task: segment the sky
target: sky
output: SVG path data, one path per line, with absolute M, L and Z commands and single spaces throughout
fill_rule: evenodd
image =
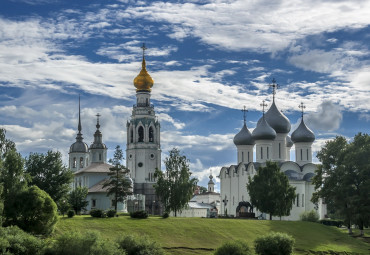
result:
M 101 114 L 100 122 L 104 142 L 108 147 L 108 158 L 112 157 L 116 144 L 126 150 L 126 123 L 130 116 L 136 96 L 133 80 L 141 70 L 142 46 L 145 42 L 147 70 L 155 82 L 152 91 L 152 101 L 161 124 L 162 161 L 175 146 L 190 160 L 190 168 L 200 185 L 207 185 L 209 174 L 218 175 L 221 167 L 238 163 L 233 138 L 243 126 L 243 107 L 248 108 L 247 125 L 251 132 L 262 114 L 261 104 L 264 99 L 270 107 L 272 99 L 271 81 L 274 77 L 279 85 L 276 95 L 276 104 L 290 120 L 293 132 L 298 125 L 301 113 L 298 107 L 302 101 L 306 105 L 304 118 L 307 125 L 317 135 L 313 147 L 314 155 L 329 140 L 340 134 L 350 140 L 357 132 L 370 133 L 370 1 L 360 0 L 276 0 L 231 1 L 213 0 L 169 1 L 93 0 L 0 0 L 0 126 L 6 129 L 8 138 L 16 143 L 18 151 L 26 157 L 32 152 L 44 153 L 49 150 L 59 150 L 67 164 L 69 146 L 75 141 L 78 121 L 78 97 L 81 96 L 81 111 L 82 131 L 85 143 L 92 144 L 97 112 Z M 215 188 L 219 190 L 218 179 Z

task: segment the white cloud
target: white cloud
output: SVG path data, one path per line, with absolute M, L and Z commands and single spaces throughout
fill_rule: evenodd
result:
M 305 120 L 308 126 L 309 126 L 314 129 L 319 130 L 331 131 L 336 130 L 340 127 L 341 122 L 343 118 L 341 110 L 341 107 L 337 105 L 330 101 L 323 101 L 319 106 L 316 113 L 310 113 L 305 116 Z

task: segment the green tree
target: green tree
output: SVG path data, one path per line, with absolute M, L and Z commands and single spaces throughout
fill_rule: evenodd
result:
M 257 174 L 253 178 L 249 177 L 249 180 L 247 186 L 248 193 L 250 194 L 251 200 L 252 205 L 261 211 L 270 214 L 270 221 L 272 218 L 272 216 L 289 216 L 292 208 L 294 200 L 296 196 L 295 191 L 295 187 L 292 187 L 289 183 L 288 177 L 284 173 L 280 172 L 278 165 L 274 162 L 267 161 L 265 167 L 259 167 Z
M 86 200 L 86 196 L 87 198 L 88 191 L 87 187 L 76 187 L 69 195 L 68 201 L 71 206 L 77 215 L 78 214 L 82 211 L 80 210 L 86 210 L 86 206 L 87 206 L 89 202 L 87 201 Z
M 58 209 L 60 213 L 64 217 L 65 214 L 70 210 L 71 206 L 69 203 L 68 198 L 68 196 L 64 196 L 66 197 L 63 197 L 59 200 L 57 204 L 58 208 Z
M 60 152 L 49 151 L 45 154 L 39 153 L 31 153 L 27 159 L 26 158 L 25 171 L 30 175 L 31 179 L 29 184 L 38 186 L 41 189 L 47 192 L 56 203 L 59 204 L 60 199 L 66 196 L 70 189 L 70 183 L 72 182 L 73 176 L 72 172 L 63 164 L 62 160 L 62 156 Z
M 109 163 L 113 164 L 113 167 L 109 168 L 110 172 L 108 173 L 109 177 L 108 181 L 104 183 L 103 188 L 107 188 L 107 196 L 114 196 L 114 201 L 115 210 L 117 213 L 117 206 L 118 202 L 123 202 L 127 195 L 132 194 L 132 185 L 131 181 L 127 176 L 129 170 L 123 165 L 121 163 L 123 159 L 123 153 L 119 145 L 117 145 L 115 151 L 113 159 L 109 159 Z
M 36 186 L 32 186 L 18 193 L 14 199 L 14 204 L 13 206 L 16 210 L 16 212 L 11 220 L 12 223 L 18 226 L 24 230 L 31 233 L 36 234 L 48 235 L 52 232 L 56 223 L 58 219 L 57 211 L 57 207 L 55 203 L 49 195 L 44 191 L 40 189 Z
M 191 178 L 191 173 L 189 168 L 189 164 L 186 156 L 180 154 L 180 152 L 177 148 L 173 148 L 169 153 L 169 157 L 166 157 L 164 162 L 167 170 L 163 172 L 157 168 L 154 175 L 157 180 L 157 182 L 154 186 L 157 195 L 160 199 L 164 206 L 165 212 L 170 213 L 168 212 L 173 211 L 176 217 L 178 212 L 180 212 L 187 204 L 190 200 L 193 194 L 197 182 L 197 178 Z
M 358 133 L 354 138 L 353 141 L 348 143 L 344 137 L 338 136 L 333 140 L 326 142 L 325 146 L 318 152 L 317 157 L 323 163 L 319 167 L 313 180 L 316 191 L 313 195 L 312 202 L 318 202 L 319 198 L 323 198 L 327 202 L 328 210 L 333 211 L 344 219 L 348 229 L 349 234 L 353 233 L 350 226 L 354 223 L 358 225 L 363 235 L 363 226 L 369 224 L 370 218 L 370 149 L 370 135 Z
M 6 138 L 6 130 L 2 128 L 0 128 L 0 163 L 4 157 L 5 153 L 11 150 L 15 150 L 16 148 L 14 142 Z

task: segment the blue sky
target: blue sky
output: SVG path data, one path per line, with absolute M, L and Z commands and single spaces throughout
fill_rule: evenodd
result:
M 50 149 L 61 151 L 66 161 L 70 144 L 75 141 L 78 116 L 78 94 L 81 98 L 83 135 L 88 145 L 92 142 L 97 113 L 101 114 L 103 139 L 109 148 L 109 157 L 117 143 L 125 150 L 126 136 L 126 123 L 135 100 L 133 80 L 141 69 L 141 43 L 146 42 L 147 69 L 155 81 L 151 97 L 161 124 L 162 160 L 171 148 L 178 146 L 190 160 L 192 170 L 203 186 L 211 169 L 216 176 L 221 166 L 236 164 L 236 150 L 232 139 L 242 126 L 243 118 L 241 110 L 245 105 L 248 110 L 247 125 L 252 131 L 261 115 L 260 103 L 264 100 L 271 104 L 272 92 L 268 85 L 274 77 L 280 86 L 276 95 L 277 105 L 290 120 L 293 132 L 301 115 L 298 106 L 302 101 L 306 106 L 305 121 L 315 133 L 314 151 L 318 151 L 327 140 L 341 134 L 350 140 L 357 132 L 370 133 L 370 43 L 370 1 L 355 0 L 349 1 L 292 0 L 268 1 L 138 1 L 122 0 L 118 1 L 2 0 L 0 6 L 0 125 L 7 130 L 7 136 L 16 142 L 18 150 L 25 156 L 32 152 L 45 152 Z

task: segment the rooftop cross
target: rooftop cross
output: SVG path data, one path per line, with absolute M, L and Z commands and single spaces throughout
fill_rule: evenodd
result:
M 81 132 L 82 128 L 81 124 L 80 111 L 80 94 L 79 97 L 79 119 L 78 128 L 79 134 Z
M 141 48 L 143 51 L 143 58 L 145 54 L 145 52 L 146 48 L 147 49 L 145 45 L 145 44 L 144 42 Z
M 272 83 L 267 86 L 272 87 L 273 93 L 273 102 L 275 99 L 276 90 L 281 86 L 278 84 L 277 85 L 275 78 L 273 78 L 272 81 Z
M 262 106 L 263 112 L 263 116 L 265 112 L 265 107 L 267 107 L 267 104 L 265 104 L 265 99 L 264 101 L 263 99 L 262 104 L 259 105 Z
M 304 109 L 307 107 L 302 103 L 304 102 L 301 102 L 301 103 L 298 107 L 301 109 L 302 119 L 304 114 Z
M 241 111 L 243 112 L 244 124 L 245 126 L 246 124 L 246 113 L 249 111 L 245 108 L 247 107 L 245 105 L 244 107 Z
M 99 113 L 95 116 L 97 116 L 97 123 L 96 127 L 99 129 L 100 128 L 99 119 L 99 118 L 101 115 Z

